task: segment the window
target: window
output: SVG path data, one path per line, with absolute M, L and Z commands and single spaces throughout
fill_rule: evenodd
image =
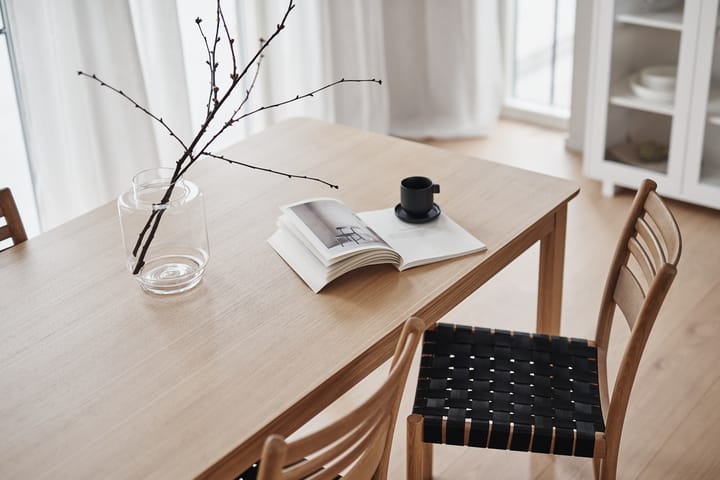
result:
M 26 231 L 29 237 L 36 235 L 40 231 L 33 189 L 18 104 L 10 45 L 11 41 L 7 27 L 7 11 L 4 0 L 0 0 L 0 187 L 10 187 L 12 191 Z
M 575 16 L 575 0 L 514 0 L 507 3 L 505 27 L 506 63 L 506 114 L 511 117 L 565 128 L 569 116 L 571 99 Z

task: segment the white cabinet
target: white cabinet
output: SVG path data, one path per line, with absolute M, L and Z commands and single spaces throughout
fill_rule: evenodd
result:
M 672 2 L 667 0 L 595 0 L 594 5 L 584 158 L 584 174 L 603 181 L 603 191 L 610 195 L 616 186 L 636 188 L 644 177 L 653 178 L 659 185 L 659 191 L 664 195 L 720 209 L 720 41 L 718 37 L 718 0 L 689 0 Z M 640 72 L 652 66 L 671 66 L 677 69 L 674 91 L 645 90 Z M 663 101 L 662 95 L 673 97 Z

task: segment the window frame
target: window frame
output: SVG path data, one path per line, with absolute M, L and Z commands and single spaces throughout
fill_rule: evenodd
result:
M 533 102 L 523 101 L 513 97 L 513 84 L 515 76 L 515 64 L 514 60 L 516 29 L 517 0 L 501 2 L 501 24 L 503 51 L 504 74 L 505 78 L 504 84 L 503 105 L 501 111 L 501 117 L 559 130 L 569 130 L 572 105 L 567 110 L 547 105 L 541 105 Z M 555 20 L 557 23 L 557 11 Z

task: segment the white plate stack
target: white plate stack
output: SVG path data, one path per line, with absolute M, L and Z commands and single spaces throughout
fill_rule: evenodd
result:
M 633 93 L 639 97 L 651 101 L 663 103 L 672 103 L 675 94 L 675 90 L 677 70 L 675 66 L 667 65 L 659 65 L 646 67 L 630 76 L 630 87 Z

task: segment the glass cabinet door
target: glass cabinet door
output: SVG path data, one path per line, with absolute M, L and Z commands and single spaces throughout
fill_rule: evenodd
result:
M 603 168 L 606 176 L 619 179 L 616 183 L 636 187 L 644 177 L 654 178 L 666 192 L 678 194 L 681 189 L 682 172 L 685 154 L 685 137 L 692 87 L 694 27 L 699 0 L 615 0 L 609 57 L 609 88 L 605 119 L 604 155 Z
M 719 9 L 718 0 L 703 0 L 698 33 L 698 41 L 695 86 L 691 118 L 689 122 L 686 167 L 683 187 L 686 194 L 696 197 L 699 203 L 716 208 L 720 208 L 720 38 L 718 28 Z

